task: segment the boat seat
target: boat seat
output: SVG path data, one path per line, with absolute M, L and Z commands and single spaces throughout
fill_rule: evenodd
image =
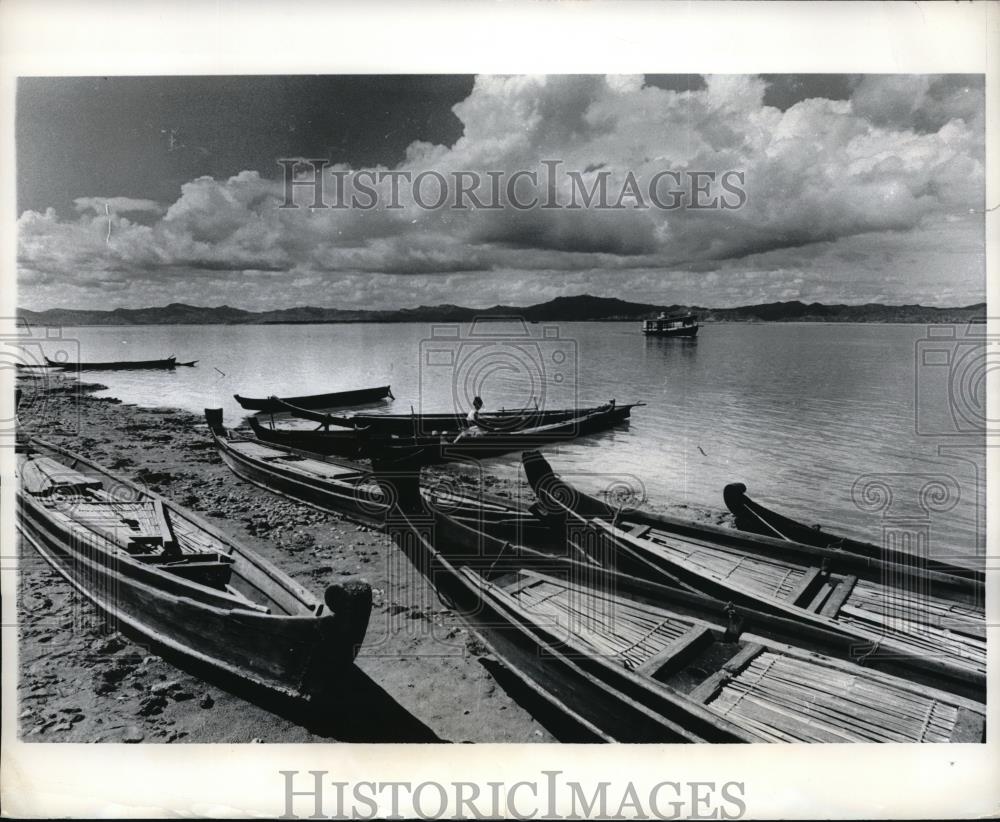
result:
M 858 581 L 858 576 L 850 575 L 843 578 L 839 585 L 831 592 L 825 603 L 820 609 L 819 613 L 824 616 L 835 617 L 849 597 Z
M 186 557 L 177 561 L 156 563 L 157 568 L 181 577 L 187 580 L 214 588 L 225 589 L 231 579 L 233 562 L 228 556 L 225 561 L 213 560 L 193 562 L 188 562 Z
M 653 656 L 637 668 L 637 672 L 658 679 L 664 679 L 674 672 L 696 653 L 712 642 L 713 638 L 711 630 L 704 626 L 694 626 L 672 642 L 660 652 Z

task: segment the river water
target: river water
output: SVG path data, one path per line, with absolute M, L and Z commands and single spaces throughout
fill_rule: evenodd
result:
M 727 482 L 744 481 L 753 497 L 792 516 L 877 543 L 885 531 L 914 524 L 929 534 L 933 553 L 961 556 L 984 551 L 984 437 L 971 432 L 984 388 L 975 373 L 979 352 L 963 343 L 964 328 L 865 324 L 711 324 L 693 341 L 644 338 L 637 323 L 402 324 L 91 327 L 61 329 L 61 339 L 44 343 L 50 357 L 63 349 L 71 359 L 94 360 L 156 358 L 176 354 L 179 360 L 199 359 L 198 366 L 169 372 L 88 372 L 83 378 L 108 385 L 106 393 L 140 405 L 175 406 L 199 413 L 206 407 L 222 407 L 231 425 L 246 416 L 231 395 L 263 396 L 317 393 L 390 383 L 396 399 L 375 408 L 396 413 L 468 410 L 473 395 L 482 394 L 488 410 L 502 407 L 592 405 L 614 398 L 619 402 L 644 402 L 624 428 L 546 449 L 551 462 L 562 474 L 590 492 L 625 482 L 643 492 L 651 502 L 722 508 L 722 488 Z M 490 470 L 506 476 L 517 470 L 517 456 L 489 461 Z

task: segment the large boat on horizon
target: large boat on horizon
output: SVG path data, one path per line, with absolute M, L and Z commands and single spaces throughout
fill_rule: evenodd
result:
M 657 318 L 644 320 L 642 331 L 645 335 L 663 337 L 695 337 L 700 327 L 694 314 L 690 313 L 671 315 L 661 312 Z

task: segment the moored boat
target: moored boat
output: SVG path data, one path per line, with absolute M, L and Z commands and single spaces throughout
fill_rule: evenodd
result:
M 309 451 L 326 456 L 338 456 L 348 458 L 356 458 L 362 455 L 362 451 L 364 439 L 361 431 L 351 428 L 338 428 L 319 430 L 307 430 L 265 425 L 255 416 L 250 416 L 248 421 L 256 437 L 261 441 Z
M 722 601 L 575 561 L 569 556 L 542 554 L 493 538 L 428 507 L 419 493 L 398 479 L 388 480 L 397 503 L 388 520 L 388 532 L 511 674 L 526 688 L 543 719 L 558 719 L 572 741 L 660 742 L 821 742 L 980 742 L 984 739 L 985 705 L 978 691 L 966 681 L 944 678 L 956 691 L 934 688 L 935 676 L 911 656 L 881 657 L 865 668 L 854 661 L 854 641 L 838 632 L 757 611 L 738 609 Z
M 576 489 L 555 475 L 543 456 L 536 452 L 523 455 L 525 473 L 543 508 L 551 516 L 564 516 L 577 544 L 602 563 L 613 562 L 629 572 L 679 585 L 740 604 L 839 631 L 856 638 L 862 654 L 914 654 L 928 666 L 951 671 L 985 690 L 986 638 L 983 585 L 975 581 L 813 546 L 682 520 L 631 508 L 615 508 Z
M 46 356 L 46 364 L 50 367 L 59 368 L 63 370 L 152 370 L 156 369 L 165 370 L 172 370 L 178 367 L 194 367 L 198 361 L 178 362 L 175 357 L 171 356 L 165 359 L 157 360 L 113 361 L 97 362 L 60 362 L 51 360 Z
M 282 409 L 292 415 L 327 426 L 351 427 L 365 429 L 373 436 L 420 436 L 459 433 L 467 428 L 467 415 L 458 413 L 364 414 L 339 415 L 321 414 L 284 402 Z M 599 406 L 565 409 L 544 409 L 530 408 L 481 412 L 478 419 L 481 428 L 498 432 L 512 432 L 582 417 L 597 411 L 610 407 L 610 403 Z M 630 409 L 643 404 L 637 403 L 628 405 L 617 405 L 619 409 Z
M 808 526 L 772 511 L 746 496 L 746 486 L 740 482 L 726 485 L 724 492 L 724 502 L 735 517 L 737 527 L 742 530 L 789 541 L 833 549 L 881 560 L 895 564 L 925 568 L 938 572 L 984 582 L 986 576 L 982 570 L 930 557 L 919 557 L 888 546 L 881 546 L 835 535 L 823 530 L 818 526 Z
M 529 428 L 507 431 L 498 431 L 480 428 L 454 436 L 447 434 L 436 436 L 385 438 L 368 437 L 364 445 L 365 454 L 375 463 L 391 466 L 419 466 L 450 462 L 482 460 L 548 444 L 568 442 L 583 436 L 609 429 L 629 419 L 633 405 L 618 406 L 613 401 L 583 415 Z
M 332 511 L 371 526 L 382 527 L 391 504 L 369 466 L 346 460 L 239 436 L 225 428 L 221 409 L 206 409 L 205 414 L 209 429 L 223 462 L 240 478 L 278 495 L 294 499 L 327 511 Z M 437 506 L 445 508 L 464 521 L 474 522 L 498 537 L 531 545 L 547 545 L 553 539 L 550 529 L 536 517 L 511 500 L 482 493 L 471 496 L 461 489 L 442 483 L 427 492 Z M 410 468 L 401 473 L 410 475 Z
M 183 508 L 99 466 L 80 455 L 35 438 L 17 448 L 17 528 L 23 539 L 79 592 L 110 618 L 121 630 L 165 654 L 175 656 L 254 689 L 302 700 L 323 694 L 352 661 L 365 635 L 371 607 L 371 591 L 363 582 L 329 586 L 322 601 L 263 558 Z
M 275 396 L 264 398 L 244 397 L 238 394 L 233 396 L 244 409 L 262 412 L 278 413 L 284 410 L 283 403 L 288 403 L 303 409 L 320 409 L 344 407 L 373 403 L 388 397 L 393 398 L 390 385 L 310 395 L 280 398 Z

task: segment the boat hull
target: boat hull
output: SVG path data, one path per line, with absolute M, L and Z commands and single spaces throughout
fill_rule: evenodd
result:
M 436 413 L 403 415 L 391 414 L 353 414 L 348 416 L 313 413 L 285 402 L 282 409 L 290 414 L 327 426 L 337 426 L 365 430 L 371 437 L 420 437 L 452 432 L 456 434 L 468 428 L 467 415 L 454 413 Z M 485 412 L 480 415 L 482 428 L 500 433 L 510 433 L 587 416 L 608 407 L 607 405 L 574 409 L 525 409 L 510 411 Z M 618 405 L 619 409 L 631 408 L 635 405 Z
M 262 441 L 311 452 L 327 456 L 335 456 L 347 458 L 355 458 L 361 455 L 363 448 L 363 442 L 359 433 L 353 429 L 347 429 L 327 431 L 313 431 L 282 428 L 271 428 L 262 424 L 254 417 L 250 417 L 249 422 L 256 437 Z
M 684 338 L 693 338 L 697 336 L 700 326 L 693 326 L 676 329 L 666 330 L 649 330 L 643 329 L 643 334 L 650 337 L 671 338 L 671 337 Z
M 370 439 L 364 446 L 366 454 L 376 463 L 387 465 L 426 465 L 462 461 L 472 461 L 491 458 L 548 444 L 567 442 L 586 435 L 606 430 L 622 423 L 630 417 L 631 406 L 612 406 L 585 416 L 533 429 L 506 433 L 483 432 L 475 436 L 466 436 L 452 442 L 440 437 L 392 440 Z
M 724 488 L 724 502 L 734 515 L 738 529 L 748 532 L 818 547 L 835 549 L 903 566 L 920 568 L 976 581 L 981 583 L 985 581 L 985 574 L 980 570 L 937 559 L 922 557 L 874 544 L 837 536 L 816 527 L 810 527 L 774 512 L 747 497 L 746 486 L 741 483 L 732 483 Z
M 569 537 L 599 563 L 612 561 L 629 573 L 696 591 L 754 609 L 842 633 L 856 641 L 860 657 L 913 656 L 927 673 L 950 683 L 950 690 L 966 687 L 985 693 L 985 623 L 974 615 L 982 608 L 983 586 L 971 581 L 932 572 L 889 566 L 876 560 L 630 509 L 615 510 L 558 479 L 540 453 L 524 454 L 524 471 L 543 508 L 552 516 L 565 516 Z M 866 612 L 855 596 L 871 590 L 877 607 Z M 954 621 L 954 634 L 936 625 L 943 607 Z M 771 581 L 785 573 L 779 586 L 771 589 Z M 644 534 L 656 530 L 655 539 Z
M 343 407 L 372 403 L 392 396 L 390 385 L 332 393 L 283 398 L 272 397 L 268 398 L 253 398 L 233 395 L 243 409 L 260 412 L 279 413 L 285 410 L 283 403 L 288 403 L 303 409 L 319 409 Z
M 178 362 L 173 357 L 161 360 L 125 361 L 91 362 L 61 363 L 46 359 L 48 367 L 53 367 L 68 371 L 103 370 L 172 370 L 178 367 L 193 367 L 197 361 L 183 362 Z
M 938 688 L 940 683 L 911 657 L 873 660 L 871 671 L 856 664 L 855 643 L 840 633 L 747 609 L 735 609 L 728 603 L 558 557 L 504 544 L 414 502 L 414 494 L 399 488 L 394 494 L 409 510 L 394 509 L 389 519 L 389 533 L 438 590 L 535 698 L 535 709 L 556 714 L 582 738 L 626 742 L 677 741 L 769 741 L 782 738 L 758 728 L 736 726 L 710 705 L 715 698 L 724 699 L 729 677 L 738 674 L 737 655 L 746 666 L 755 655 L 769 656 L 847 682 L 847 692 L 831 691 L 834 707 L 820 718 L 836 726 L 856 681 L 900 692 L 924 702 L 925 708 L 949 712 L 951 720 L 927 734 L 918 716 L 901 732 L 891 714 L 876 713 L 872 729 L 862 722 L 846 729 L 827 726 L 815 734 L 786 741 L 982 741 L 986 717 L 981 693 L 959 682 L 965 693 Z M 625 665 L 602 640 L 588 651 L 578 640 L 590 636 L 605 637 L 622 609 L 650 607 L 691 624 L 709 626 L 724 658 L 737 654 L 720 675 L 684 694 L 649 679 L 662 663 L 678 673 L 685 653 L 682 642 L 667 646 L 668 655 L 653 654 L 648 663 Z M 537 613 L 504 591 L 519 591 L 521 583 L 497 589 L 486 577 L 502 580 L 523 568 L 534 569 L 567 586 L 570 623 L 555 623 L 548 596 L 534 600 L 543 608 Z M 589 595 L 616 602 L 596 628 L 599 612 L 584 606 Z M 801 716 L 815 709 L 808 687 L 791 707 Z M 574 619 L 586 626 L 582 634 L 573 634 Z M 703 629 L 697 629 L 698 639 L 709 641 Z M 532 569 L 521 576 L 537 576 Z
M 218 589 L 136 560 L 99 535 L 56 515 L 22 488 L 18 489 L 17 528 L 23 539 L 80 594 L 106 616 L 112 626 L 167 656 L 219 675 L 229 683 L 290 698 L 305 699 L 324 693 L 336 683 L 338 672 L 351 663 L 363 639 L 368 613 L 336 613 L 265 560 L 231 541 L 225 546 L 232 563 L 232 588 L 246 593 L 239 601 Z M 80 459 L 71 462 L 64 457 L 64 464 L 119 484 L 111 487 L 143 493 L 136 486 Z M 203 525 L 197 518 L 166 502 L 172 520 Z M 204 522 L 204 533 L 217 540 L 227 539 Z M 62 450 L 50 445 L 52 455 L 67 455 Z

